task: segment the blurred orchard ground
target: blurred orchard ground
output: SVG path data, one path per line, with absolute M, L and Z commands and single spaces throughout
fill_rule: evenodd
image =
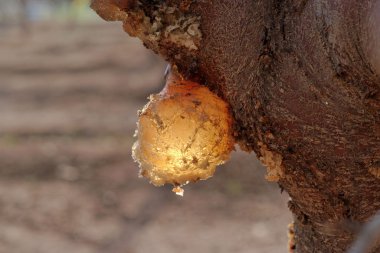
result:
M 214 178 L 184 187 L 186 195 L 182 198 L 173 194 L 170 187 L 155 188 L 146 181 L 137 177 L 138 167 L 130 158 L 137 112 L 147 101 L 145 97 L 160 90 L 163 83 L 164 62 L 144 48 L 138 40 L 130 38 L 123 32 L 120 24 L 108 24 L 96 16 L 88 7 L 88 1 L 18 1 L 0 0 L 0 253 L 67 253 L 148 253 L 193 252 L 222 253 L 226 252 L 276 253 L 286 251 L 286 230 L 291 218 L 286 206 L 287 196 L 276 185 L 264 181 L 265 170 L 257 161 L 254 155 L 236 151 L 229 162 L 218 169 Z

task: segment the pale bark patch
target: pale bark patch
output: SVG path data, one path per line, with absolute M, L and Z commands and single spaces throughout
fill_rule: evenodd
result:
M 375 176 L 375 177 L 380 179 L 380 167 L 378 166 L 373 166 L 369 168 L 369 172 L 374 176 Z
M 278 182 L 284 175 L 284 169 L 282 165 L 282 163 L 283 157 L 279 154 L 273 151 L 270 151 L 266 145 L 260 142 L 259 144 L 261 156 L 259 159 L 262 163 L 266 166 L 267 170 L 266 180 L 272 182 Z

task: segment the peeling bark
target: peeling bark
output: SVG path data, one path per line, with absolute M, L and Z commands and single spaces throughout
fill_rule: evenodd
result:
M 130 35 L 140 37 L 147 46 L 178 67 L 179 71 L 188 78 L 202 82 L 228 102 L 232 110 L 235 121 L 235 135 L 241 146 L 248 150 L 253 150 L 268 167 L 270 179 L 275 181 L 292 196 L 289 206 L 294 215 L 294 252 L 344 252 L 349 246 L 356 232 L 351 225 L 364 223 L 380 209 L 380 179 L 379 175 L 380 153 L 380 81 L 377 60 L 370 59 L 366 38 L 372 38 L 373 26 L 367 24 L 377 0 L 268 0 L 167 1 L 96 0 L 92 6 L 106 19 L 123 21 L 125 29 Z M 200 30 L 193 35 L 186 30 L 191 26 L 182 27 L 173 32 L 179 39 L 172 39 L 164 32 L 182 17 Z M 149 40 L 157 14 L 163 20 L 168 20 L 161 28 L 160 36 L 153 40 Z M 117 9 L 111 14 L 103 14 L 106 8 Z M 173 8 L 175 15 L 167 12 L 165 8 Z M 154 12 L 162 6 L 166 6 L 162 11 Z

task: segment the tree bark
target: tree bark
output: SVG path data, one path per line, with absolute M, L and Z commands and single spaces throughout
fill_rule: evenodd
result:
M 178 66 L 180 72 L 188 78 L 205 84 L 228 102 L 235 120 L 234 126 L 237 142 L 248 151 L 253 150 L 268 168 L 268 179 L 276 182 L 290 194 L 289 208 L 293 212 L 295 221 L 295 252 L 344 252 L 352 242 L 357 224 L 362 224 L 380 209 L 380 79 L 365 43 L 371 36 L 367 19 L 377 0 L 265 0 L 165 1 L 97 0 L 92 3 L 94 9 L 105 19 L 123 21 L 125 30 L 131 35 L 140 37 L 147 46 Z M 180 26 L 169 32 L 168 26 L 183 19 L 195 28 L 199 27 L 200 35 Z

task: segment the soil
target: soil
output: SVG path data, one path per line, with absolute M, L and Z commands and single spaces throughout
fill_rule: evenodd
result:
M 163 84 L 163 75 L 166 64 L 142 46 L 141 42 L 127 36 L 118 24 L 101 22 L 83 25 L 50 23 L 33 25 L 27 35 L 16 28 L 1 28 L 0 35 L 0 253 L 37 253 L 150 253 L 188 252 L 227 253 L 271 253 L 286 252 L 287 242 L 287 225 L 292 221 L 287 205 L 288 196 L 280 191 L 277 184 L 265 182 L 265 170 L 252 154 L 236 151 L 229 162 L 218 169 L 216 175 L 211 179 L 186 186 L 184 198 L 173 194 L 170 187 L 157 188 L 137 176 L 138 168 L 131 158 L 131 150 L 138 110 L 142 108 L 150 94 L 159 91 Z

